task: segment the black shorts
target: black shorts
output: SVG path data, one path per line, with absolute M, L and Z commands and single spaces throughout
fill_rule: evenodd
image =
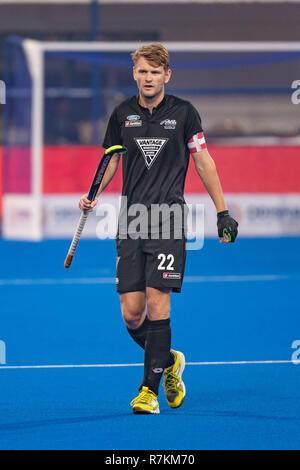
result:
M 186 238 L 174 239 L 133 239 L 129 238 L 125 239 L 121 239 L 116 237 L 117 252 L 116 281 L 117 292 L 122 293 L 137 291 L 143 291 L 148 287 L 160 289 L 170 288 L 174 292 L 180 293 L 184 274 L 186 255 Z

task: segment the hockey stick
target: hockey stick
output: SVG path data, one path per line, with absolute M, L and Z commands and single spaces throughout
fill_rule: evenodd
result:
M 116 154 L 123 155 L 127 153 L 127 148 L 120 145 L 116 145 L 107 149 L 101 159 L 97 169 L 92 183 L 88 195 L 88 200 L 93 201 L 97 194 L 99 188 L 103 179 L 106 169 L 113 155 Z M 89 214 L 89 211 L 82 211 L 78 224 L 75 231 L 74 236 L 72 241 L 66 258 L 64 264 L 65 268 L 70 268 L 76 249 L 84 227 Z

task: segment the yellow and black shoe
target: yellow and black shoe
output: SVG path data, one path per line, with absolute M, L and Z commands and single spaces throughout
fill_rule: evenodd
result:
M 166 369 L 164 371 L 164 378 L 163 385 L 165 389 L 165 394 L 168 404 L 172 408 L 177 408 L 181 406 L 184 400 L 186 392 L 184 383 L 181 377 L 185 367 L 185 356 L 180 351 L 170 350 L 174 357 L 174 364 Z
M 132 400 L 130 404 L 133 408 L 133 413 L 138 414 L 160 414 L 159 405 L 157 399 L 157 395 L 153 392 L 147 387 L 143 386 L 139 394 L 136 398 Z

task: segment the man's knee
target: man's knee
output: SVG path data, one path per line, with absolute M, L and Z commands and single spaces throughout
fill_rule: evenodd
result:
M 125 323 L 127 327 L 131 329 L 135 329 L 139 327 L 143 322 L 145 318 L 145 308 L 142 310 L 135 310 L 129 309 L 125 307 L 122 307 L 122 316 Z
M 121 305 L 121 310 L 123 319 L 127 327 L 131 329 L 136 329 L 141 325 L 145 318 L 146 312 L 146 308 L 145 299 L 141 296 L 135 296 L 126 294 L 120 295 Z

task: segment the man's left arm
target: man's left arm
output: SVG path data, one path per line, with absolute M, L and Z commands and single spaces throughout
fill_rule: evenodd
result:
M 218 221 L 217 220 L 218 234 L 221 242 L 234 242 L 237 235 L 237 231 L 238 223 L 229 215 L 227 206 L 226 205 L 220 181 L 218 175 L 215 163 L 206 148 L 198 152 L 191 153 L 194 160 L 196 170 L 202 181 L 207 191 L 214 203 L 216 208 Z

